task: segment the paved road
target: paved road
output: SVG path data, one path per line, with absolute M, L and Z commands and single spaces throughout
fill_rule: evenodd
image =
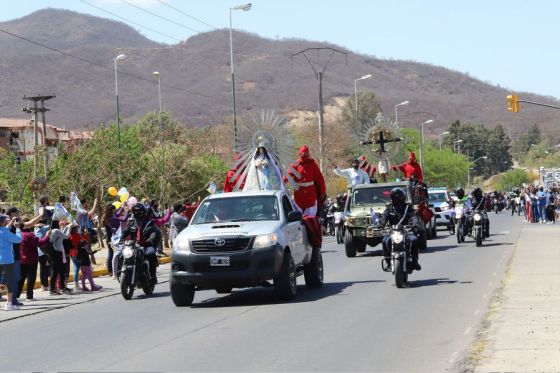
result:
M 391 276 L 381 271 L 379 252 L 351 259 L 344 257 L 343 248 L 330 240 L 324 247 L 326 285 L 320 290 L 306 290 L 301 277 L 296 300 L 290 303 L 278 303 L 269 289 L 238 290 L 229 295 L 217 295 L 213 290 L 197 293 L 193 308 L 177 308 L 172 304 L 166 283 L 158 285 L 154 298 L 137 297 L 129 302 L 117 295 L 0 323 L 1 371 L 36 371 L 40 370 L 91 371 L 411 371 L 433 372 L 449 370 L 473 340 L 476 328 L 487 307 L 489 298 L 501 280 L 506 263 L 518 238 L 520 218 L 491 214 L 492 235 L 483 248 L 476 248 L 473 241 L 457 246 L 455 239 L 442 230 L 439 238 L 430 242 L 430 248 L 421 255 L 422 271 L 411 275 L 412 287 L 398 290 Z

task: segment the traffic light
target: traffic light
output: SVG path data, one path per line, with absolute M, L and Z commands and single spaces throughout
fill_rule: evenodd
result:
M 517 95 L 513 94 L 506 96 L 507 100 L 507 103 L 508 111 L 516 113 L 519 111 L 519 107 L 518 102 L 519 97 Z

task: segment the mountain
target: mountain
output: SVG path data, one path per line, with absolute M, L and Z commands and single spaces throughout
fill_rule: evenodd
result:
M 163 105 L 179 120 L 189 126 L 201 126 L 228 122 L 232 111 L 228 30 L 219 30 L 196 35 L 181 43 L 171 46 L 150 41 L 126 24 L 64 10 L 45 9 L 21 18 L 0 24 L 0 28 L 56 48 L 98 65 L 91 65 L 0 33 L 0 79 L 0 117 L 27 117 L 22 111 L 24 95 L 55 93 L 57 97 L 48 103 L 47 121 L 68 128 L 91 128 L 102 122 L 115 121 L 115 102 L 113 58 L 122 52 L 128 57 L 119 63 L 119 96 L 121 118 L 130 123 L 145 113 L 158 109 L 157 84 L 152 75 L 153 70 L 161 73 Z M 520 114 L 509 113 L 506 108 L 506 89 L 483 82 L 466 74 L 441 67 L 411 61 L 385 60 L 358 54 L 328 43 L 294 39 L 272 40 L 236 30 L 233 36 L 238 115 L 264 108 L 286 113 L 317 110 L 318 84 L 312 69 L 303 56 L 290 57 L 296 52 L 311 47 L 331 47 L 348 53 L 347 57 L 335 54 L 324 73 L 323 90 L 325 104 L 336 105 L 334 99 L 351 95 L 354 89 L 353 80 L 365 74 L 373 74 L 372 79 L 359 81 L 359 91 L 371 90 L 379 96 L 385 112 L 393 116 L 395 104 L 408 100 L 411 104 L 399 108 L 399 124 L 410 127 L 429 119 L 434 119 L 434 124 L 424 128 L 428 134 L 439 134 L 451 121 L 480 122 L 490 125 L 502 124 L 514 133 L 523 131 L 528 124 L 537 123 L 544 129 L 555 129 L 559 123 L 555 110 L 521 104 Z M 521 99 L 558 104 L 556 99 L 518 91 Z M 329 58 L 330 53 L 308 54 L 310 62 L 322 64 Z M 331 118 L 326 116 L 327 125 Z

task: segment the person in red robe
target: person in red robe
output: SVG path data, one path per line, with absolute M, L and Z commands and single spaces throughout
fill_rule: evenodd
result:
M 398 166 L 393 166 L 393 171 L 401 171 L 406 179 L 410 179 L 413 174 L 415 174 L 417 178 L 418 182 L 423 183 L 423 173 L 420 165 L 417 163 L 415 155 L 413 152 L 410 152 L 409 157 L 409 162 L 402 164 Z
M 370 181 L 375 179 L 375 174 L 377 170 L 376 166 L 369 163 L 364 155 L 363 155 L 358 158 L 360 162 L 360 169 L 364 170 L 368 175 L 370 177 Z
M 299 150 L 299 156 L 295 164 L 290 165 L 296 172 L 289 170 L 288 172 L 297 185 L 294 195 L 295 203 L 302 212 L 304 216 L 309 215 L 316 216 L 321 207 L 326 195 L 326 187 L 324 179 L 319 167 L 313 159 L 309 157 L 309 149 L 307 145 L 303 145 Z
M 238 182 L 240 178 L 243 173 L 243 169 L 234 180 L 233 182 L 230 181 L 237 171 L 241 166 L 241 164 L 236 167 L 232 167 L 227 173 L 224 182 L 223 192 L 232 192 L 235 188 L 235 186 Z M 239 154 L 235 154 L 233 159 L 235 163 L 243 157 Z M 239 190 L 243 190 L 244 182 L 245 181 L 243 181 L 239 188 Z

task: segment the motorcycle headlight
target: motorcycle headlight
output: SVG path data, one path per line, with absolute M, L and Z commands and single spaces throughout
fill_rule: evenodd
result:
M 191 247 L 190 242 L 188 238 L 183 236 L 184 237 L 177 237 L 174 242 L 173 246 L 173 250 L 179 252 L 187 252 L 191 251 Z
M 391 239 L 393 243 L 394 244 L 398 244 L 402 243 L 404 239 L 404 235 L 400 232 L 396 231 L 391 234 Z
M 122 250 L 122 254 L 125 259 L 128 259 L 132 257 L 134 252 L 132 248 L 127 246 Z
M 481 221 L 482 218 L 480 214 L 475 214 L 474 217 L 474 221 L 478 222 Z
M 254 243 L 253 244 L 253 248 L 256 249 L 264 248 L 274 246 L 278 241 L 278 234 L 274 233 L 271 234 L 259 235 L 255 237 Z

